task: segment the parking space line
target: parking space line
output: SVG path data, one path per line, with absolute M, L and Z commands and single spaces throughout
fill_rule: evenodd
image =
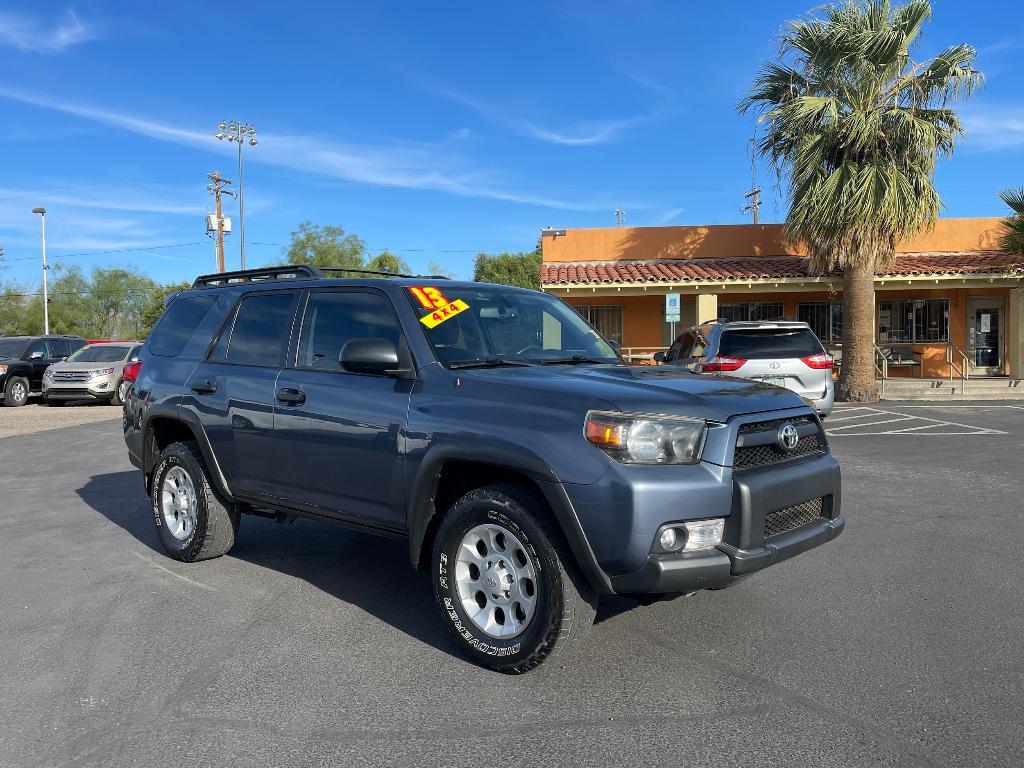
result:
M 857 406 L 854 410 L 865 410 L 870 412 L 843 417 L 837 421 L 849 420 L 853 423 L 834 426 L 835 419 L 828 420 L 825 432 L 830 436 L 866 436 L 889 435 L 927 436 L 982 435 L 1004 435 L 1009 433 L 1004 431 L 919 415 L 862 406 Z M 842 431 L 866 428 L 883 424 L 896 423 L 907 420 L 926 423 L 914 426 L 878 431 L 865 432 L 857 431 Z M 867 422 L 859 420 L 866 416 L 882 416 L 882 415 L 894 417 L 889 419 Z M 951 427 L 956 427 L 966 431 L 933 431 Z M 943 407 L 941 406 L 920 406 L 924 407 Z
M 864 423 L 865 422 L 860 422 L 853 424 L 849 424 L 833 428 L 830 427 L 826 430 L 826 434 L 833 434 L 834 431 L 853 428 L 873 426 L 883 424 L 909 420 L 913 420 L 917 417 L 909 416 L 904 416 L 900 418 L 890 419 Z
M 879 415 L 879 411 L 875 409 L 866 409 L 868 412 L 850 416 L 844 416 L 840 418 L 836 418 L 831 415 L 827 420 L 829 424 L 856 419 L 859 419 Z

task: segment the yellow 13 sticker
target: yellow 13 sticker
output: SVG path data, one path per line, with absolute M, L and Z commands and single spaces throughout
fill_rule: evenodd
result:
M 408 289 L 424 309 L 433 310 L 430 314 L 422 316 L 419 320 L 429 328 L 433 328 L 451 317 L 469 308 L 467 304 L 460 299 L 450 302 L 441 291 L 432 286 L 426 286 L 418 287 L 412 286 Z

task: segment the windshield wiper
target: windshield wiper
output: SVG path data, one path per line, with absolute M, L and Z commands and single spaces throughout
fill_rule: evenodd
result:
M 578 355 L 574 355 L 568 358 L 544 360 L 536 361 L 540 364 L 545 365 L 550 365 L 563 364 L 567 365 L 590 364 L 611 364 L 615 362 L 614 360 L 594 358 Z
M 448 366 L 450 370 L 473 368 L 488 368 L 508 366 L 514 367 L 531 366 L 530 362 L 511 360 L 493 357 L 487 358 L 453 363 Z

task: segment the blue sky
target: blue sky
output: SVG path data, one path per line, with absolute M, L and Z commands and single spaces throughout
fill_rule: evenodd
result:
M 29 284 L 38 280 L 38 221 L 30 208 L 46 206 L 50 258 L 85 267 L 133 264 L 161 281 L 184 279 L 213 269 L 213 247 L 203 233 L 208 171 L 235 177 L 232 148 L 212 138 L 222 118 L 254 123 L 261 144 L 246 153 L 246 233 L 248 266 L 276 261 L 299 219 L 341 225 L 377 250 L 390 248 L 420 270 L 432 259 L 467 277 L 475 252 L 531 249 L 541 227 L 611 227 L 616 206 L 624 209 L 628 225 L 738 223 L 752 173 L 747 145 L 754 123 L 733 110 L 785 21 L 809 11 L 815 2 L 725 0 L 721 3 L 564 1 L 547 3 L 281 2 L 214 3 L 60 2 L 4 2 L 0 15 L 0 238 L 7 257 L 0 278 Z M 935 18 L 925 33 L 922 56 L 959 41 L 976 45 L 988 85 L 962 110 L 970 135 L 937 175 L 946 216 L 1003 215 L 998 189 L 1024 183 L 1024 5 L 1012 0 L 963 2 L 935 0 Z M 765 193 L 764 222 L 785 217 L 768 168 L 757 168 Z M 238 266 L 237 239 L 228 238 L 228 265 Z

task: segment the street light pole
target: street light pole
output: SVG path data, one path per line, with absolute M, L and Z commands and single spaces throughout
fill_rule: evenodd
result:
M 219 140 L 233 141 L 238 143 L 238 174 L 239 184 L 237 190 L 239 202 L 239 235 L 241 268 L 245 270 L 244 209 L 243 157 L 242 147 L 246 142 L 251 146 L 256 146 L 258 142 L 255 138 L 256 130 L 252 125 L 236 121 L 225 121 L 218 124 L 219 132 L 213 135 Z
M 32 213 L 41 215 L 42 249 L 42 276 L 43 294 L 44 316 L 44 334 L 49 335 L 48 310 L 48 299 L 47 276 L 48 268 L 46 258 L 46 237 L 45 216 L 46 212 L 45 208 L 39 207 L 32 209 Z

